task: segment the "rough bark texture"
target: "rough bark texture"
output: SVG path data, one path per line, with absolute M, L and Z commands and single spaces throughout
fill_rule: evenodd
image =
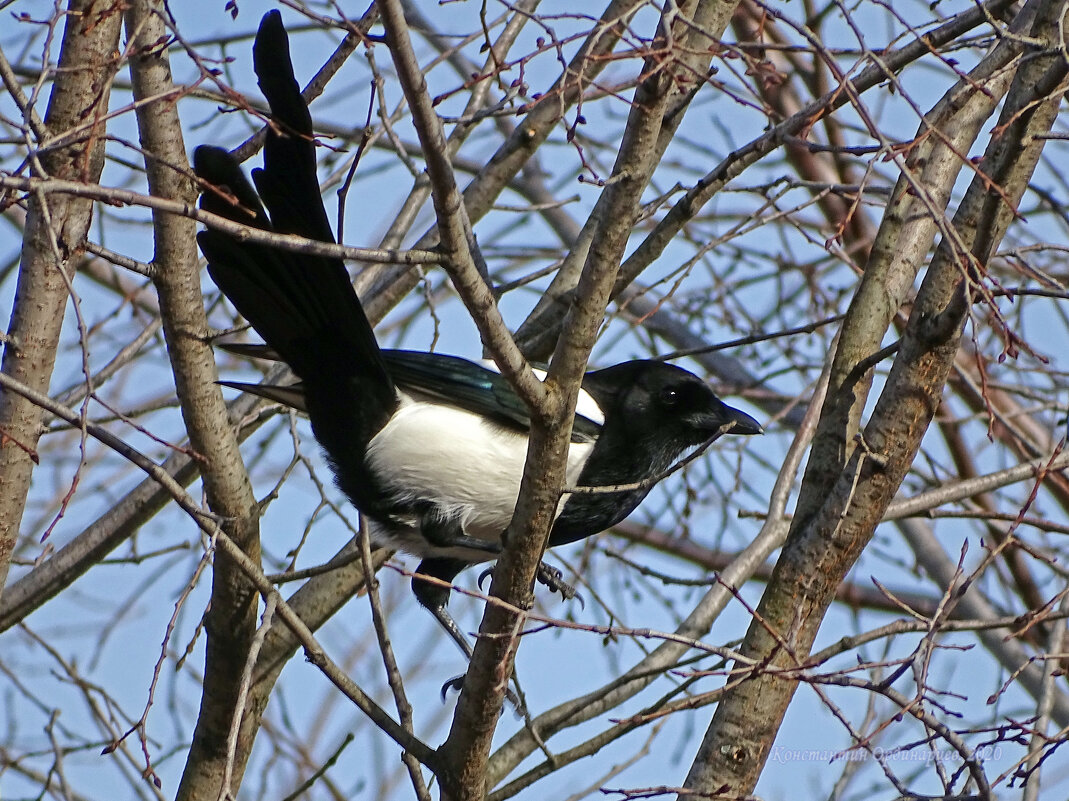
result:
M 490 593 L 508 602 L 512 607 L 487 606 L 449 737 L 439 750 L 445 795 L 453 801 L 477 801 L 486 797 L 487 764 L 492 740 L 513 665 L 525 616 L 515 611 L 532 607 L 534 575 L 543 553 L 564 477 L 564 465 L 580 380 L 601 326 L 631 230 L 660 153 L 659 144 L 678 66 L 668 44 L 688 34 L 698 3 L 684 3 L 664 13 L 635 94 L 611 179 L 590 217 L 589 249 L 580 252 L 582 267 L 576 283 L 576 296 L 555 349 L 546 382 L 549 393 L 545 406 L 531 409 L 533 421 L 523 484 L 504 552 L 495 569 Z
M 1030 3 L 1036 13 L 1030 36 L 1049 49 L 1033 53 L 1018 66 L 993 140 L 924 278 L 886 386 L 858 444 L 847 454 L 845 466 L 831 483 L 817 486 L 810 471 L 799 504 L 799 514 L 743 645 L 742 653 L 758 667 L 720 702 L 688 776 L 682 798 L 699 798 L 711 792 L 740 797 L 753 791 L 799 678 L 789 671 L 803 669 L 819 627 L 837 588 L 872 536 L 913 461 L 922 438 L 937 409 L 956 354 L 976 284 L 1006 230 L 1035 167 L 1065 88 L 1067 65 L 1058 49 L 1065 3 Z M 845 413 L 844 392 L 854 397 L 848 385 L 857 375 L 843 374 L 825 406 L 824 420 L 859 416 L 859 411 Z M 882 296 L 865 303 L 860 290 L 852 309 L 867 310 L 873 322 L 887 319 Z M 872 274 L 878 274 L 902 252 L 873 250 Z M 987 785 L 978 769 L 974 773 L 982 792 Z M 928 245 L 914 240 L 914 247 L 922 253 Z M 820 474 L 828 475 L 827 465 L 820 465 Z M 977 763 L 965 764 L 972 772 Z
M 672 732 L 695 731 L 689 785 L 697 797 L 748 797 L 796 686 L 815 693 L 851 668 L 854 707 L 822 694 L 823 736 L 863 758 L 804 767 L 767 759 L 770 786 L 796 768 L 818 783 L 875 775 L 891 796 L 943 782 L 943 795 L 988 797 L 987 784 L 1042 786 L 1024 770 L 1064 747 L 1069 701 L 1060 670 L 1057 568 L 1067 552 L 1063 358 L 1045 328 L 1065 332 L 1063 142 L 1051 141 L 1006 238 L 998 244 L 1063 86 L 1054 3 L 990 0 L 901 17 L 893 6 L 617 0 L 567 13 L 537 0 L 437 7 L 412 0 L 378 0 L 355 22 L 334 7 L 315 20 L 284 3 L 298 75 L 308 82 L 324 194 L 349 192 L 341 246 L 374 323 L 405 297 L 381 335 L 383 345 L 477 354 L 473 326 L 537 419 L 524 495 L 488 600 L 464 600 L 478 569 L 461 574 L 450 605 L 464 631 L 487 609 L 464 691 L 440 703 L 439 686 L 464 668 L 408 594 L 405 558 L 391 561 L 381 588 L 336 614 L 365 584 L 353 541 L 322 566 L 329 540 L 354 526 L 306 429 L 243 397 L 223 413 L 208 337 L 242 323 L 195 266 L 193 197 L 177 109 L 194 141 L 229 146 L 244 160 L 263 144 L 263 109 L 246 68 L 258 9 L 210 12 L 142 0 L 31 20 L 16 0 L 8 17 L 27 33 L 0 43 L 4 107 L 22 110 L 0 148 L 0 254 L 27 243 L 21 274 L 0 259 L 0 307 L 15 303 L 3 365 L 43 381 L 1 379 L 0 409 L 30 411 L 0 428 L 0 526 L 23 574 L 0 597 L 0 685 L 12 708 L 0 768 L 19 796 L 101 794 L 95 771 L 114 772 L 135 797 L 284 797 L 295 793 L 456 799 L 667 794 L 684 783 Z M 622 542 L 616 532 L 549 554 L 587 601 L 566 605 L 530 583 L 556 496 L 573 392 L 595 336 L 597 367 L 640 355 L 682 359 L 727 398 L 761 410 L 768 436 L 722 442 L 652 493 Z M 891 738 L 930 751 L 993 740 L 1023 767 L 968 761 L 960 772 L 870 763 Z M 77 721 L 54 691 L 57 672 L 65 690 L 99 698 L 132 721 L 148 698 L 152 709 L 124 736 L 114 720 Z M 125 12 L 130 43 L 93 73 L 68 66 Z M 758 595 L 755 571 L 769 589 L 726 687 L 721 668 L 739 656 L 730 606 Z M 984 678 L 1004 672 L 998 711 L 970 686 L 939 679 L 983 660 Z M 889 616 L 854 615 L 837 641 L 811 654 L 813 639 L 830 604 Z M 244 449 L 273 520 L 261 560 L 254 503 L 236 447 L 254 431 Z M 51 97 L 50 124 L 80 81 L 87 91 L 60 140 L 33 113 Z M 532 720 L 498 713 L 515 655 Z M 108 670 L 119 636 L 128 653 L 152 662 L 163 639 L 159 673 Z M 99 181 L 100 110 L 109 80 L 115 84 L 107 168 Z M 50 623 L 87 597 L 97 618 L 72 633 Z M 925 659 L 931 643 L 933 678 L 886 679 L 888 669 Z M 77 269 L 86 334 L 74 329 L 65 280 Z M 546 385 L 535 382 L 525 360 L 549 355 L 561 343 Z M 78 405 L 89 393 L 86 458 L 78 471 Z M 67 760 L 96 740 L 115 744 L 110 759 Z M 628 767 L 642 758 L 657 787 L 638 788 Z M 215 567 L 203 573 L 202 545 L 216 535 Z M 257 629 L 257 597 L 273 609 L 270 629 Z M 74 385 L 48 388 L 56 334 L 57 375 Z M 1046 792 L 1061 797 L 1058 772 L 1044 769 Z M 51 540 L 33 544 L 68 500 Z M 181 650 L 207 647 L 203 672 Z M 967 640 L 969 654 L 942 647 L 946 636 Z M 976 142 L 995 136 L 983 165 Z M 795 732 L 790 710 L 779 746 Z M 180 489 L 202 478 L 196 500 Z
M 203 334 L 209 330 L 201 296 L 194 220 L 157 211 L 153 214 L 155 284 L 158 292 L 164 333 L 180 406 L 192 447 L 202 460 L 201 475 L 209 508 L 220 517 L 223 530 L 253 561 L 259 562 L 259 512 L 216 379 L 214 355 Z M 219 797 L 229 785 L 236 793 L 254 739 L 258 717 L 248 719 L 238 737 L 235 752 L 229 753 L 227 737 L 235 716 L 243 713 L 236 706 L 251 640 L 255 632 L 258 596 L 243 572 L 225 554 L 215 554 L 211 607 L 205 621 L 207 644 L 200 712 L 178 798 L 189 799 Z M 130 62 L 136 99 L 155 99 L 138 107 L 137 117 L 151 194 L 192 204 L 198 192 L 190 178 L 180 121 L 173 100 L 175 89 L 164 45 L 167 41 L 162 5 L 148 0 L 135 0 L 126 11 L 126 26 L 133 50 Z
M 39 392 L 48 392 L 72 280 L 92 218 L 92 201 L 65 195 L 35 194 L 30 201 L 16 291 L 0 370 Z M 118 36 L 121 22 L 121 5 L 113 0 L 71 0 L 65 18 L 59 70 L 41 131 L 62 139 L 62 144 L 39 152 L 33 162 L 37 176 L 96 183 L 103 167 L 105 122 L 113 74 L 116 69 Z M 36 458 L 35 453 L 44 416 L 41 409 L 14 393 L 0 393 L 0 593 L 3 587 L 17 539 Z

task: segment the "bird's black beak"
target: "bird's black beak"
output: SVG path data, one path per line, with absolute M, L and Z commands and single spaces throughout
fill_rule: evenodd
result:
M 764 430 L 759 422 L 745 413 L 725 403 L 724 408 L 725 415 L 723 425 L 726 423 L 731 423 L 731 427 L 724 433 L 731 434 L 763 434 Z
M 736 408 L 721 403 L 719 409 L 701 414 L 699 420 L 695 421 L 700 428 L 712 434 L 719 432 L 730 434 L 755 435 L 764 433 L 763 428 L 756 419 Z
M 732 425 L 725 433 L 734 434 L 755 435 L 764 433 L 763 427 L 759 424 L 757 420 L 738 409 L 725 405 L 726 416 L 725 421 Z

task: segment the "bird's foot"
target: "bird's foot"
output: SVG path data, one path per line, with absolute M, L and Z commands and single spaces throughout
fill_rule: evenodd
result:
M 440 690 L 441 698 L 443 704 L 447 702 L 449 692 L 460 692 L 467 674 L 461 674 L 444 682 Z
M 564 600 L 576 599 L 580 604 L 585 610 L 585 602 L 582 595 L 571 585 L 564 581 L 562 571 L 543 562 L 540 562 L 536 577 L 537 581 L 545 585 L 553 592 L 559 592 Z M 493 565 L 483 570 L 478 577 L 478 585 L 481 591 L 486 591 L 483 585 L 487 579 L 493 575 Z
M 447 702 L 447 697 L 450 692 L 459 692 L 462 688 L 467 674 L 461 674 L 450 679 L 443 684 L 441 688 L 441 698 L 443 703 Z M 519 717 L 527 717 L 526 707 L 522 699 L 518 693 L 511 688 L 506 689 L 506 698 Z
M 560 569 L 550 566 L 541 561 L 536 576 L 538 581 L 546 586 L 553 592 L 559 592 L 565 600 L 577 599 L 581 606 L 585 609 L 585 602 L 583 598 L 574 587 L 563 580 L 563 574 Z

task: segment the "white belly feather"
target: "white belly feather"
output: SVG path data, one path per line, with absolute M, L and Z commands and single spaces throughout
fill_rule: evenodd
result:
M 393 501 L 435 500 L 447 516 L 458 518 L 466 535 L 497 542 L 510 522 L 517 499 L 527 450 L 527 436 L 486 421 L 478 415 L 455 408 L 418 401 L 402 395 L 402 405 L 388 423 L 368 444 L 367 460 L 372 472 Z M 422 556 L 451 557 L 474 561 L 492 560 L 492 555 L 465 548 L 442 548 L 431 545 L 420 533 L 415 517 L 404 526 L 384 530 L 383 526 L 373 525 L 370 532 L 375 542 Z M 572 443 L 569 450 L 565 483 L 574 485 L 593 447 L 593 443 Z M 563 507 L 563 498 L 557 512 Z

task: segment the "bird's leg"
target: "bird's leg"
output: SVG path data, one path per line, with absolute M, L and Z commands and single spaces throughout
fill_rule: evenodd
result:
M 472 646 L 446 609 L 450 591 L 449 587 L 423 580 L 423 576 L 439 579 L 447 584 L 452 583 L 456 575 L 469 564 L 461 560 L 428 558 L 421 562 L 412 580 L 412 590 L 418 602 L 432 613 L 437 621 L 450 636 L 470 661 L 473 651 Z
M 450 636 L 465 655 L 469 664 L 474 652 L 473 646 L 448 612 L 444 604 L 427 607 L 442 627 Z M 447 699 L 447 694 L 451 691 L 459 692 L 467 674 L 461 674 L 444 682 L 440 690 L 443 704 Z M 506 692 L 506 696 L 518 713 L 523 714 L 525 709 L 518 695 L 509 688 Z
M 473 646 L 446 609 L 450 591 L 448 587 L 422 580 L 423 575 L 451 583 L 456 576 L 469 563 L 458 560 L 429 558 L 422 561 L 418 567 L 412 583 L 413 592 L 420 604 L 429 610 L 441 626 L 458 646 L 469 662 L 473 654 Z M 510 689 L 506 693 L 507 698 L 519 714 L 525 715 L 525 706 L 521 699 L 518 681 L 514 675 L 512 681 L 516 683 L 517 693 Z M 449 690 L 459 690 L 463 683 L 464 674 L 444 683 L 441 689 L 443 702 Z
M 440 606 L 428 607 L 431 612 L 442 627 L 450 636 L 460 649 L 469 661 L 472 658 L 474 650 L 472 645 L 444 606 Z
M 470 536 L 465 533 L 459 520 L 455 517 L 443 518 L 434 505 L 420 511 L 420 530 L 425 539 L 433 545 L 442 548 L 456 547 L 469 549 L 485 553 L 492 556 L 500 555 L 502 547 L 501 543 Z

